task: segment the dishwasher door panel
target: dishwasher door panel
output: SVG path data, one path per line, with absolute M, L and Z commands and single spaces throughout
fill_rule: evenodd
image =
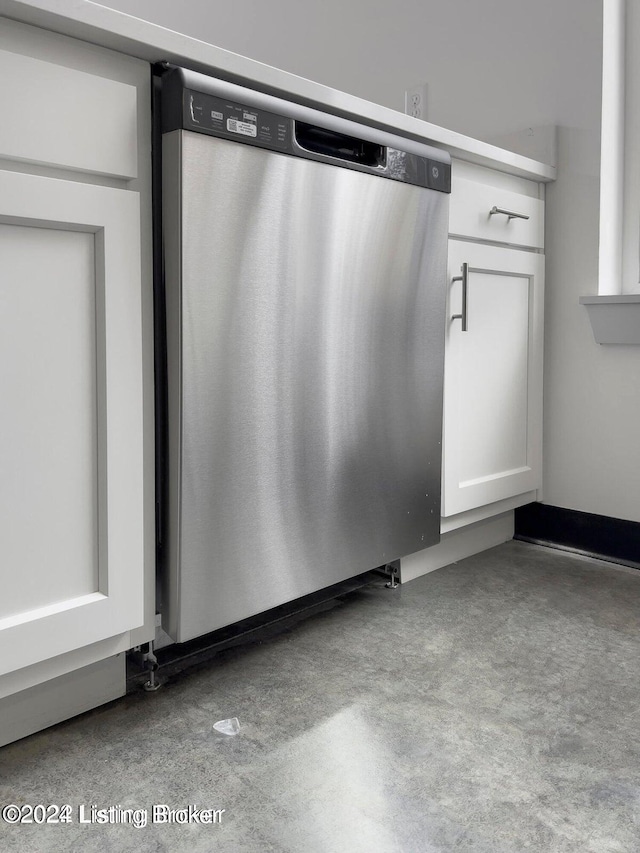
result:
M 165 220 L 182 223 L 180 257 L 168 258 L 168 289 L 169 361 L 177 365 L 169 384 L 171 446 L 175 455 L 169 486 L 171 554 L 167 574 L 166 626 L 178 641 L 188 640 L 424 548 L 439 540 L 444 307 L 448 195 L 407 184 L 186 131 L 173 131 L 165 141 Z

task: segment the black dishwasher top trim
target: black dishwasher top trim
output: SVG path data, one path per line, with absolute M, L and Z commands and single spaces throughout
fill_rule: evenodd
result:
M 407 140 L 379 132 L 361 125 L 258 93 L 171 66 L 162 76 L 162 133 L 184 129 L 304 159 L 312 160 L 446 193 L 451 192 L 451 168 L 449 154 Z M 260 100 L 288 107 L 287 112 L 300 113 L 301 119 L 265 109 Z M 186 85 L 202 77 L 211 88 L 218 88 L 219 94 Z M 428 156 L 405 150 L 408 146 L 423 149 Z M 392 141 L 394 145 L 382 143 Z

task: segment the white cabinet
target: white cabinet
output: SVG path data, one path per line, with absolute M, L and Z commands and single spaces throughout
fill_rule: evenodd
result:
M 150 75 L 147 63 L 68 38 L 3 19 L 0 31 L 0 73 L 4 82 L 0 98 L 3 119 L 0 135 L 0 391 L 3 413 L 0 438 L 0 744 L 121 694 L 125 690 L 123 651 L 154 637 L 154 462 L 150 186 Z M 24 709 L 62 692 L 65 700 L 34 715 Z M 108 688 L 95 692 L 95 684 L 103 676 Z
M 540 250 L 544 244 L 544 203 L 536 196 L 528 195 L 508 187 L 526 187 L 531 183 L 501 175 L 495 181 L 496 175 L 485 169 L 477 168 L 473 170 L 467 165 L 463 173 L 468 177 L 459 176 L 454 164 L 451 199 L 449 233 L 453 236 Z M 469 172 L 478 179 L 469 180 Z M 489 176 L 493 179 L 491 183 L 486 183 Z
M 541 253 L 544 231 L 544 206 L 534 183 L 463 164 L 454 164 L 451 203 L 445 353 L 442 514 L 444 519 L 539 489 L 541 482 L 543 318 L 544 290 L 544 257 Z M 465 330 L 460 316 L 465 313 Z
M 450 212 L 446 308 L 441 527 L 441 543 L 401 559 L 401 577 L 404 582 L 509 540 L 513 535 L 513 509 L 540 498 L 542 481 L 542 385 L 544 278 L 544 188 L 534 181 L 456 160 L 452 163 L 452 188 Z M 466 314 L 466 331 L 462 327 L 461 314 Z M 466 306 L 463 310 L 463 290 L 466 289 Z
M 0 149 L 2 156 L 26 163 L 50 165 L 88 174 L 105 175 L 134 180 L 138 174 L 137 125 L 137 93 L 136 86 L 79 68 L 16 53 L 11 43 L 8 50 L 0 50 L 0 66 L 3 84 L 0 88 L 0 113 L 4 117 L 0 127 Z
M 443 516 L 450 516 L 535 489 L 540 485 L 541 467 L 543 255 L 504 248 L 450 240 L 448 269 L 450 285 L 448 293 L 445 356 L 443 493 Z M 452 281 L 460 276 L 463 263 L 467 270 L 466 328 L 463 332 L 461 320 L 451 316 L 462 313 L 462 281 Z
M 142 364 L 141 359 L 140 220 L 138 192 L 0 170 L 0 395 L 4 410 L 0 456 L 0 541 L 2 545 L 3 594 L 0 603 L 0 675 L 130 630 L 143 624 Z

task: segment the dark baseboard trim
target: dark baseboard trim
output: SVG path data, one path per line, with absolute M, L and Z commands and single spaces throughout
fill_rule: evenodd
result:
M 640 523 L 536 503 L 515 509 L 515 526 L 514 539 L 561 549 L 634 568 L 640 569 Z

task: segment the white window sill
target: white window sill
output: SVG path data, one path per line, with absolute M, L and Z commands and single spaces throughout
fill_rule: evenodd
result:
M 586 307 L 591 323 L 596 342 L 600 344 L 623 344 L 640 345 L 640 294 L 626 294 L 620 295 L 586 296 L 580 297 L 580 303 Z

